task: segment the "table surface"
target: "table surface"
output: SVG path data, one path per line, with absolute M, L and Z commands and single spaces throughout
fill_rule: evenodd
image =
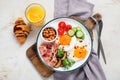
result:
M 54 9 L 54 0 L 0 0 L 0 52 L 0 80 L 41 80 L 45 79 L 41 77 L 30 62 L 26 56 L 26 51 L 28 47 L 34 43 L 35 43 L 39 28 L 36 28 L 32 27 L 32 30 L 25 43 L 26 44 L 20 45 L 18 44 L 13 33 L 14 22 L 18 17 L 22 17 L 26 22 L 26 20 L 24 15 L 25 9 L 30 3 L 39 3 L 43 5 L 45 7 L 46 11 L 46 22 L 52 19 L 53 19 Z M 118 41 L 120 41 L 120 35 L 119 37 L 120 31 L 119 32 L 120 28 L 120 0 L 90 0 L 88 1 L 94 4 L 95 4 L 94 11 L 94 13 L 98 13 L 97 12 L 101 13 L 103 17 L 104 27 L 102 33 L 102 39 L 106 55 L 107 60 L 107 64 L 105 65 L 101 56 L 100 61 L 104 71 L 108 80 L 119 80 L 120 78 L 119 73 L 120 75 L 120 70 L 119 66 L 120 64 L 118 61 L 120 60 L 119 56 L 120 56 L 119 52 L 120 44 Z M 51 76 L 51 77 L 46 80 L 53 80 L 53 76 Z

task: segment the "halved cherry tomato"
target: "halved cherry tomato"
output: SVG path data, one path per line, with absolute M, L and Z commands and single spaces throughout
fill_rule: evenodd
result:
M 60 28 L 58 28 L 58 35 L 63 35 L 64 33 L 64 29 Z
M 58 27 L 64 29 L 65 29 L 66 25 L 67 24 L 63 21 L 61 21 L 60 23 L 59 21 Z
M 69 25 L 66 25 L 65 31 L 67 31 L 73 28 L 72 27 L 72 26 L 68 24 Z

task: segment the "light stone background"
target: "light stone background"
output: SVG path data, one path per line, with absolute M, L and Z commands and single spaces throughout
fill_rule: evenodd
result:
M 25 20 L 26 20 L 24 15 L 25 9 L 30 3 L 39 3 L 43 5 L 45 7 L 46 11 L 46 22 L 52 19 L 53 19 L 54 7 L 54 0 L 0 0 L 0 80 L 41 80 L 45 79 L 41 77 L 30 62 L 27 58 L 26 55 L 26 49 L 36 41 L 37 33 L 38 35 L 39 28 L 36 28 L 32 27 L 32 30 L 30 34 L 27 39 L 26 43 L 23 45 L 19 45 L 15 38 L 13 34 L 13 30 L 14 22 L 17 18 L 17 17 L 21 17 Z M 107 80 L 119 80 L 120 78 L 120 61 L 120 56 L 119 52 L 120 44 L 120 20 L 120 0 L 90 0 L 88 1 L 94 4 L 95 4 L 94 10 L 94 14 L 98 12 L 102 14 L 103 18 L 104 26 L 102 34 L 102 39 L 106 55 L 107 60 L 107 64 L 105 65 L 101 56 L 100 61 L 104 71 L 107 78 Z M 45 80 L 53 80 L 51 75 L 51 77 L 49 78 Z

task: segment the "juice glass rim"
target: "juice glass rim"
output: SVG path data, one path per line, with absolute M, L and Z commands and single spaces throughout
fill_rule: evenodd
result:
M 26 19 L 30 22 L 34 22 L 30 20 L 29 20 L 27 16 L 27 12 L 30 7 L 35 5 L 39 5 L 38 6 L 42 7 L 43 11 L 44 11 L 44 14 L 43 18 L 42 18 L 38 21 L 33 23 L 37 23 L 45 19 L 46 13 L 45 9 L 41 4 L 37 3 L 32 3 L 28 5 L 25 10 L 25 15 Z

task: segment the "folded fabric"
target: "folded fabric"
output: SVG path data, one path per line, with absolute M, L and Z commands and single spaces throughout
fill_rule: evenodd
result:
M 86 19 L 92 15 L 92 13 L 94 5 L 90 3 L 86 2 L 86 0 L 55 0 L 54 3 L 54 8 L 55 6 L 54 11 L 54 15 L 55 19 L 57 17 L 66 17 L 74 15 L 78 16 L 86 20 Z
M 54 80 L 106 80 L 106 78 L 103 71 L 101 66 L 99 62 L 97 54 L 93 51 L 89 59 L 88 58 L 88 62 L 82 67 L 76 70 L 69 72 L 55 72 L 54 75 Z M 55 9 L 54 16 L 55 18 L 60 17 L 68 17 L 73 15 L 74 16 L 79 16 L 81 18 L 85 19 L 85 20 L 92 15 L 93 7 L 95 5 L 93 5 L 89 3 L 84 0 L 55 0 L 54 5 L 55 3 Z

